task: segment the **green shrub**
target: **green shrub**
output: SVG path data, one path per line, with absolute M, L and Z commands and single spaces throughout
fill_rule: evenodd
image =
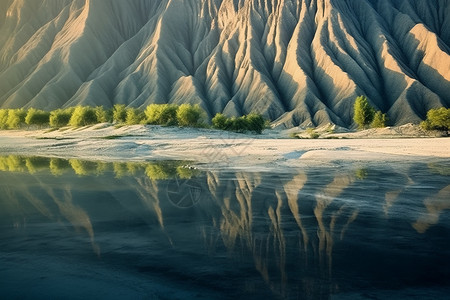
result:
M 8 113 L 8 109 L 0 109 L 0 129 L 7 129 L 8 127 L 7 123 Z
M 261 115 L 253 113 L 246 115 L 245 118 L 248 124 L 248 126 L 247 124 L 248 130 L 252 131 L 258 134 L 261 134 L 266 125 L 265 126 L 265 121 L 263 117 Z
M 25 123 L 28 125 L 35 125 L 39 127 L 45 126 L 49 125 L 50 112 L 45 111 L 36 109 L 34 108 L 30 108 L 27 113 L 26 117 L 25 118 Z
M 450 108 L 446 108 L 442 107 L 438 109 L 432 109 L 427 112 L 427 119 L 421 123 L 421 127 L 426 130 L 432 130 L 449 131 L 450 129 Z
M 161 112 L 161 104 L 151 104 L 147 106 L 145 112 L 146 117 L 146 121 L 148 124 L 157 125 L 158 123 Z
M 318 139 L 320 136 L 320 134 L 315 131 L 314 128 L 307 128 L 306 131 L 308 135 L 309 133 L 310 138 L 313 139 Z
M 98 123 L 96 112 L 96 109 L 88 106 L 77 106 L 74 110 L 68 124 L 71 126 L 76 127 L 84 126 Z
M 171 104 L 152 104 L 148 106 L 145 111 L 145 114 L 147 118 L 147 124 L 160 125 L 173 126 L 177 125 L 177 109 L 178 109 L 177 105 Z
M 290 138 L 300 139 L 299 132 L 290 132 L 289 135 Z
M 249 130 L 249 126 L 248 122 L 245 118 L 245 116 L 240 116 L 242 117 L 233 117 L 229 120 L 231 121 L 230 127 L 232 131 L 243 133 L 248 131 Z
M 69 107 L 71 108 L 62 109 L 58 109 L 50 112 L 50 114 L 49 123 L 51 127 L 59 128 L 65 126 L 67 126 L 71 118 L 73 112 L 75 108 L 73 107 Z
M 368 125 L 370 125 L 374 118 L 375 112 L 374 108 L 371 106 L 366 96 L 360 96 L 356 98 L 354 106 L 354 120 L 358 125 L 360 129 L 364 129 L 368 127 Z
M 425 130 L 430 131 L 428 130 L 433 130 L 432 125 L 431 127 L 431 123 L 430 121 L 426 119 L 427 120 L 425 120 L 420 123 L 420 127 Z
M 100 123 L 109 123 L 113 121 L 113 113 L 111 109 L 105 110 L 103 106 L 98 106 L 94 108 L 97 120 Z
M 132 125 L 141 124 L 145 119 L 145 114 L 141 109 L 133 108 L 128 108 L 126 111 L 126 124 L 128 125 Z
M 127 112 L 126 106 L 123 104 L 115 104 L 113 107 L 113 122 L 120 123 L 124 123 L 126 122 Z
M 374 128 L 382 128 L 386 127 L 387 122 L 387 118 L 385 113 L 384 115 L 381 111 L 377 111 L 374 116 L 373 120 L 371 123 L 371 127 Z
M 245 116 L 228 118 L 222 114 L 218 112 L 212 120 L 212 124 L 213 128 L 222 130 L 226 130 L 238 132 L 243 132 L 252 131 L 258 134 L 261 134 L 266 125 L 264 118 L 260 115 L 252 113 Z
M 334 134 L 336 131 L 336 127 L 335 125 L 329 124 L 326 128 L 326 130 L 325 128 L 326 133 L 330 134 Z
M 177 121 L 179 126 L 199 127 L 200 126 L 204 123 L 203 120 L 205 118 L 206 114 L 201 107 L 197 104 L 193 106 L 194 105 L 187 104 L 183 104 L 178 107 L 176 115 Z
M 9 109 L 8 111 L 8 115 L 6 123 L 7 123 L 7 127 L 10 129 L 16 129 L 20 128 L 21 125 L 25 123 L 25 118 L 27 114 L 25 110 L 23 109 Z
M 217 113 L 212 119 L 212 124 L 213 128 L 221 130 L 228 130 L 227 126 L 229 125 L 229 122 L 227 117 L 221 113 Z

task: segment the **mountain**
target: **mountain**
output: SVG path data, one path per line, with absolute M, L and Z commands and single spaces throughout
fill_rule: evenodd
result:
M 34 107 L 47 110 L 77 105 L 101 105 L 109 107 L 119 102 L 134 107 L 143 107 L 153 103 L 198 103 L 212 116 L 219 112 L 235 116 L 257 111 L 280 126 L 315 125 L 330 123 L 348 127 L 352 126 L 353 102 L 358 95 L 367 95 L 374 107 L 386 113 L 394 125 L 420 121 L 431 108 L 450 106 L 450 0 L 204 0 L 0 0 L 0 108 Z

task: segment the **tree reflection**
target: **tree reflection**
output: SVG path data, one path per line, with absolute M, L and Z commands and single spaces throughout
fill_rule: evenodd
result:
M 44 217 L 53 220 L 67 220 L 75 231 L 87 235 L 94 253 L 101 255 L 101 242 L 96 241 L 95 227 L 98 216 L 108 214 L 108 207 L 102 206 L 86 209 L 86 202 L 80 201 L 80 197 L 88 192 L 76 184 L 99 181 L 93 187 L 109 194 L 111 201 L 119 201 L 124 209 L 131 207 L 132 200 L 139 204 L 133 212 L 137 215 L 148 212 L 143 219 L 148 224 L 156 223 L 174 248 L 178 239 L 199 251 L 205 247 L 211 255 L 225 248 L 230 258 L 240 261 L 252 262 L 254 268 L 274 294 L 282 298 L 294 297 L 295 293 L 300 293 L 304 299 L 325 298 L 339 289 L 339 281 L 335 277 L 335 262 L 342 264 L 342 245 L 371 232 L 367 215 L 380 213 L 376 223 L 370 226 L 381 226 L 391 218 L 411 188 L 422 183 L 415 177 L 416 168 L 372 170 L 368 167 L 343 170 L 298 170 L 289 173 L 275 174 L 260 172 L 200 171 L 184 161 L 120 162 L 111 163 L 73 159 L 67 160 L 56 158 L 28 157 L 10 155 L 0 158 L 0 171 L 12 175 L 9 181 L 16 184 L 2 184 L 0 192 L 6 197 L 2 207 L 14 216 L 14 224 L 19 224 L 31 207 Z M 433 226 L 438 225 L 441 214 L 450 209 L 449 201 L 450 187 L 447 174 L 439 168 L 429 165 L 430 172 L 435 172 L 434 192 L 425 194 L 415 201 L 420 209 L 410 211 L 408 218 L 416 221 L 407 224 L 411 230 L 423 235 Z M 177 214 L 195 216 L 195 229 L 178 222 Z M 40 175 L 46 172 L 54 177 L 52 181 Z M 33 187 L 37 184 L 43 192 L 36 193 Z M 28 175 L 27 180 L 21 180 L 21 174 Z M 9 178 L 0 172 L 1 178 Z

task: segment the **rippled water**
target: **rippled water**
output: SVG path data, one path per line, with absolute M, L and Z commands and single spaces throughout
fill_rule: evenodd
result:
M 343 168 L 315 168 L 274 172 L 250 172 L 223 170 L 201 171 L 190 167 L 190 162 L 166 161 L 138 163 L 112 163 L 30 157 L 10 156 L 0 158 L 0 299 L 95 298 L 210 299 L 445 299 L 450 291 L 450 163 L 446 161 L 431 163 L 400 163 L 382 166 L 374 164 L 356 164 Z

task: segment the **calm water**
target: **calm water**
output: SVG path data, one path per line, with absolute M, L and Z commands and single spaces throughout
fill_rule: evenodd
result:
M 111 163 L 14 156 L 0 157 L 0 299 L 112 299 L 404 299 L 445 299 L 450 292 L 450 162 L 432 163 L 406 163 L 384 166 L 361 164 L 344 168 L 314 168 L 282 172 L 202 171 L 189 167 L 191 163 L 178 161 L 135 163 Z

